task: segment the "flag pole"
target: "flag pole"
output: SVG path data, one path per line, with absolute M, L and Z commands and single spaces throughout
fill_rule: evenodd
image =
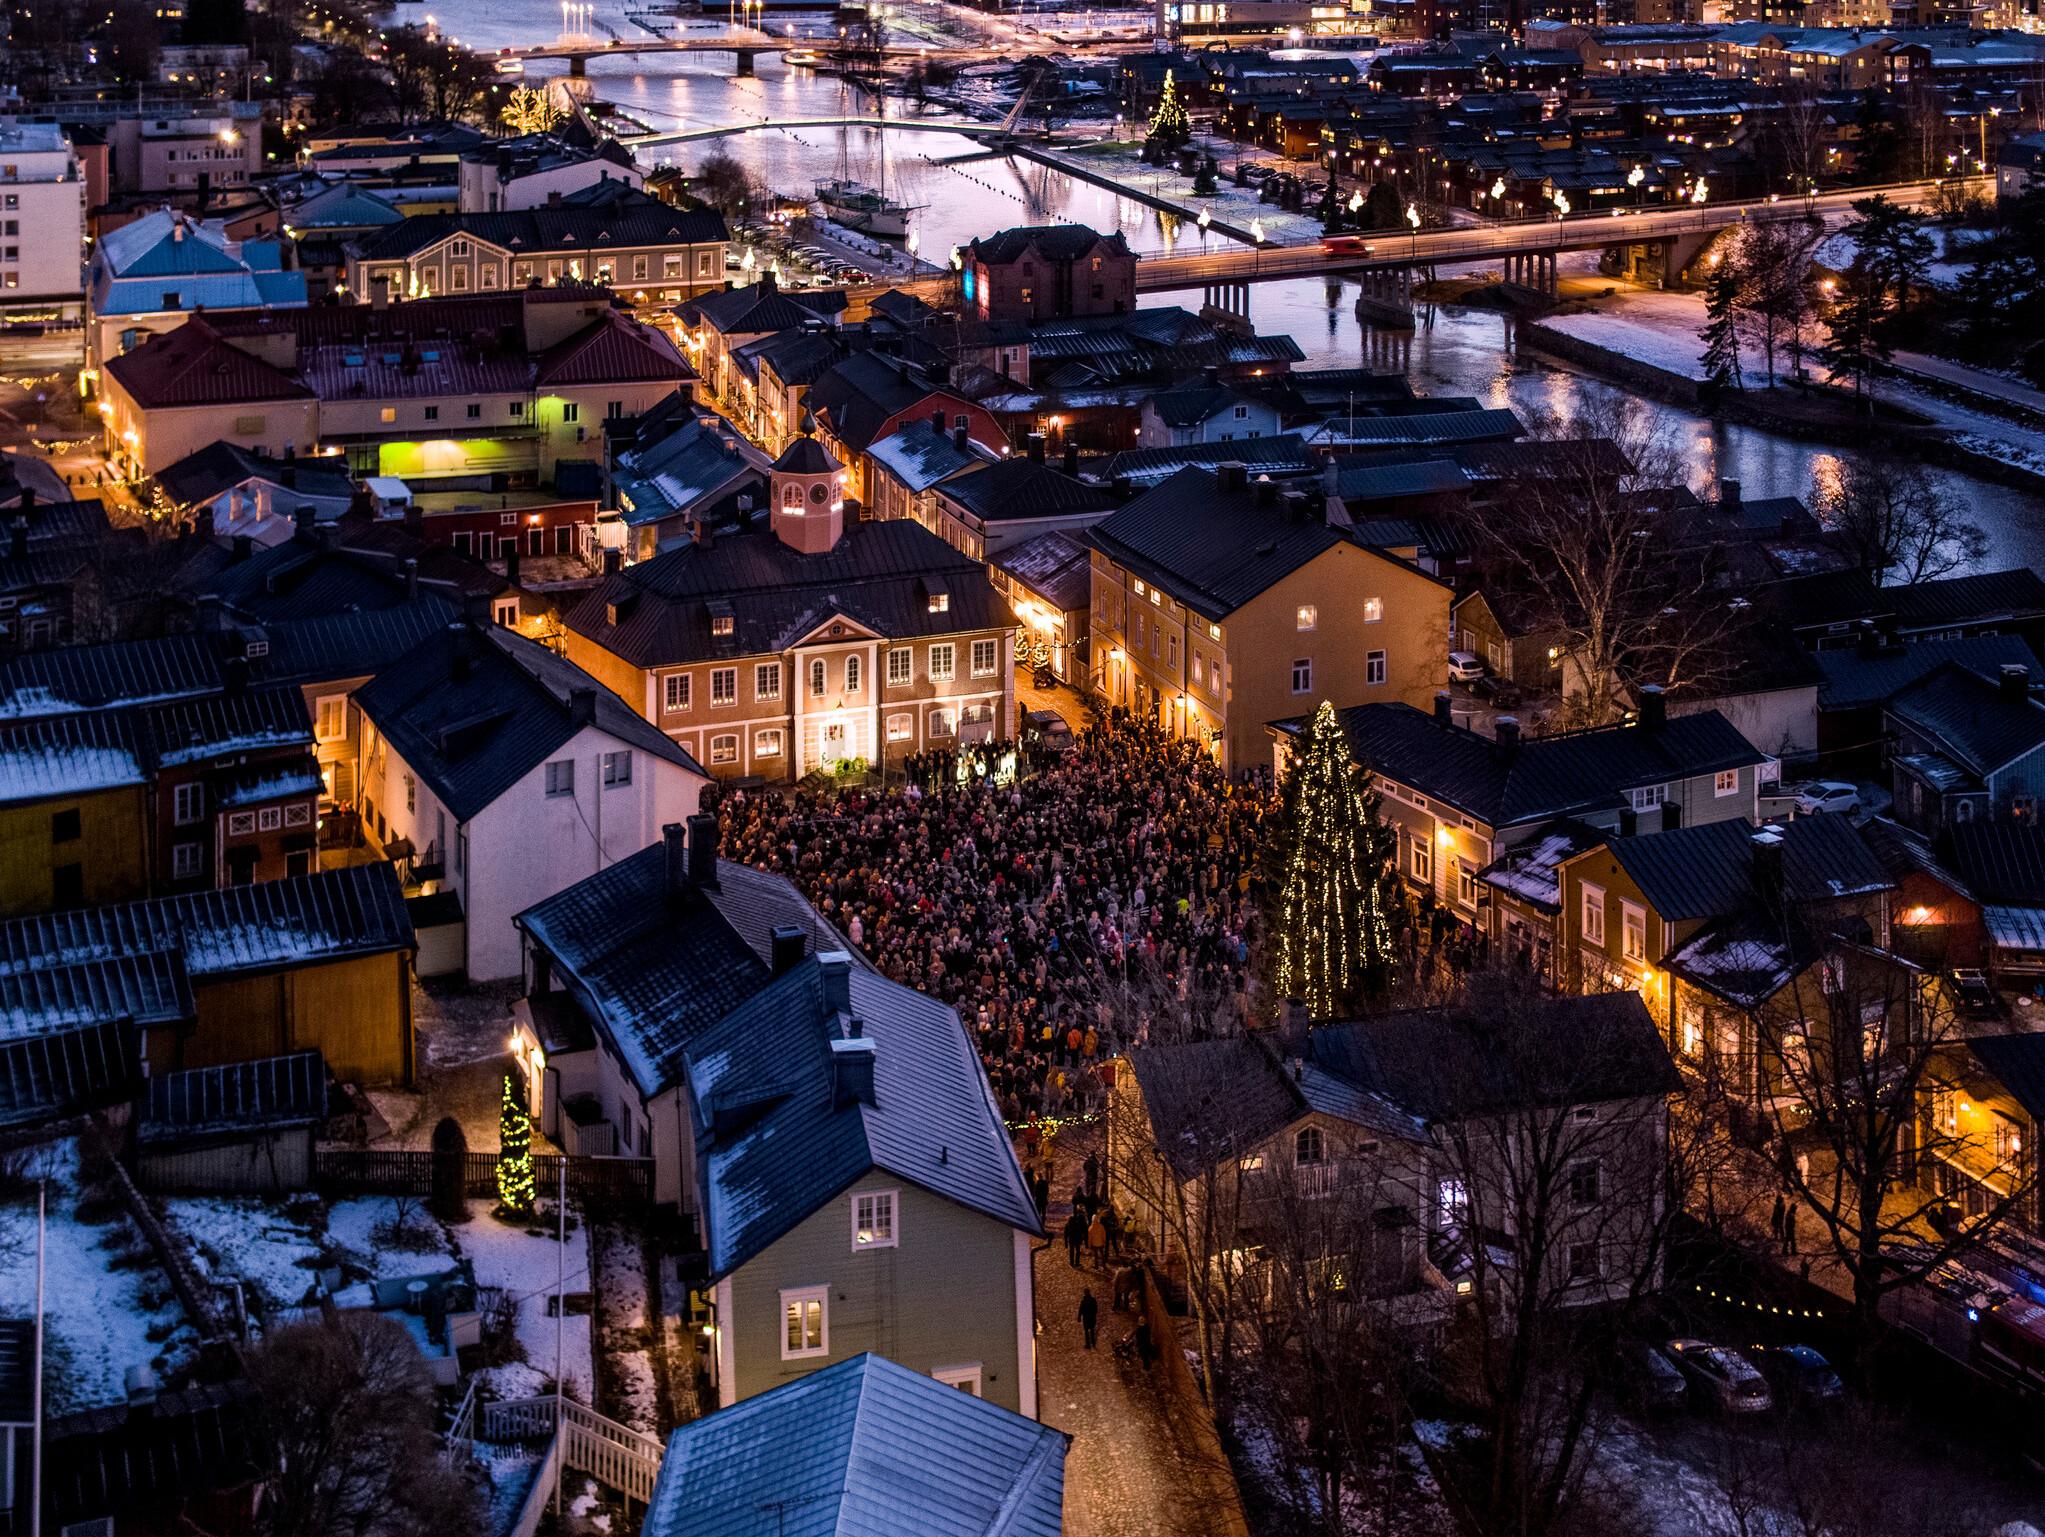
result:
M 566 1155 L 564 1151 L 557 1159 L 557 1251 L 555 1413 L 557 1445 L 555 1458 L 553 1500 L 554 1514 L 558 1518 L 561 1506 L 561 1472 L 566 1450 L 564 1438 L 566 1433 L 563 1385 L 563 1333 L 565 1322 L 565 1185 Z

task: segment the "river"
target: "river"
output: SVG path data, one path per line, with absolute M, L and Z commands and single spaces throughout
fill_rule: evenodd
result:
M 845 174 L 878 184 L 919 209 L 914 221 L 925 256 L 1014 223 L 1074 221 L 1121 231 L 1139 253 L 1163 252 L 1224 238 L 1028 160 L 984 155 L 970 139 L 936 132 L 764 128 L 738 136 L 659 147 L 647 155 L 691 167 L 720 148 L 743 159 L 760 179 L 780 191 L 800 192 L 818 179 Z M 1250 313 L 1260 331 L 1292 334 L 1312 367 L 1403 367 L 1422 394 L 1468 396 L 1530 416 L 1587 417 L 1621 391 L 1591 377 L 1514 357 L 1509 318 L 1486 310 L 1443 307 L 1410 336 L 1363 326 L 1354 312 L 1355 284 L 1308 277 L 1256 286 Z M 593 58 L 587 66 L 590 92 L 664 131 L 839 115 L 855 109 L 839 80 L 762 53 L 755 78 L 735 79 L 730 55 Z M 1836 459 L 1832 450 L 1751 428 L 1723 425 L 1680 407 L 1642 400 L 1644 409 L 1680 454 L 1686 480 L 1708 497 L 1721 477 L 1737 479 L 1748 496 L 1807 495 Z M 430 0 L 393 11 L 394 21 L 418 19 L 429 9 L 443 30 L 472 47 L 490 49 L 553 39 L 563 30 L 561 0 Z M 1943 469 L 1934 472 L 1990 536 L 1989 568 L 2021 563 L 2045 567 L 2045 498 Z M 950 14 L 915 1 L 894 7 L 895 36 L 939 36 Z M 594 16 L 627 39 L 648 34 L 621 7 L 599 0 Z M 768 23 L 807 36 L 828 27 L 828 11 Z M 676 23 L 679 35 L 715 37 L 725 29 L 714 19 Z M 1198 293 L 1148 295 L 1145 304 L 1198 303 Z M 535 79 L 566 68 L 547 63 L 531 69 Z M 891 116 L 915 112 L 912 103 L 890 103 Z

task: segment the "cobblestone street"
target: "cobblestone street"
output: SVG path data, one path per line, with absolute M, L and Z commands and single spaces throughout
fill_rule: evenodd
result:
M 1066 1468 L 1066 1537 L 1225 1537 L 1233 1526 L 1212 1519 L 1218 1503 L 1209 1494 L 1231 1472 L 1209 1466 L 1167 1416 L 1165 1395 L 1134 1360 L 1117 1359 L 1112 1346 L 1132 1332 L 1134 1316 L 1111 1310 L 1111 1274 L 1070 1267 L 1060 1231 L 1071 1210 L 1070 1199 L 1087 1146 L 1070 1130 L 1061 1137 L 1047 1227 L 1054 1241 L 1036 1257 L 1041 1419 L 1074 1437 Z M 1089 1285 L 1100 1303 L 1099 1348 L 1088 1353 L 1076 1314 L 1082 1292 Z

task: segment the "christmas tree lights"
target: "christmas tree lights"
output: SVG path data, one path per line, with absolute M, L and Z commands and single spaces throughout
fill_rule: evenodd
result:
M 500 1109 L 500 1149 L 496 1172 L 500 1200 L 507 1213 L 522 1216 L 531 1214 L 534 1205 L 535 1191 L 531 1146 L 531 1120 L 511 1075 L 504 1077 L 503 1096 Z
M 1368 773 L 1353 767 L 1348 743 L 1330 703 L 1322 701 L 1297 742 L 1284 784 L 1279 839 L 1281 853 L 1276 956 L 1278 986 L 1283 996 L 1301 998 L 1314 1019 L 1338 1018 L 1384 987 L 1394 962 L 1393 916 L 1401 902 L 1395 875 L 1396 834 L 1378 819 L 1380 798 Z
M 1189 114 L 1175 82 L 1173 72 L 1168 69 L 1163 82 L 1160 96 L 1149 125 L 1149 137 L 1166 148 L 1176 148 L 1190 137 L 1191 127 Z

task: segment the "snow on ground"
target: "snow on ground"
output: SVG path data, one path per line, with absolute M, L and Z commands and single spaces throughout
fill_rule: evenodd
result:
M 1702 297 L 1693 294 L 1627 289 L 1620 308 L 1561 314 L 1543 319 L 1543 327 L 1614 351 L 1631 359 L 1685 379 L 1700 380 L 1705 376 L 1701 363 L 1702 344 L 1698 332 L 1705 319 Z
M 45 1243 L 46 1376 L 49 1412 L 63 1414 L 123 1401 L 127 1369 L 138 1364 L 152 1367 L 162 1381 L 188 1363 L 198 1340 L 151 1248 L 114 1197 L 85 1187 L 78 1141 L 69 1139 L 36 1149 L 24 1174 L 48 1181 L 48 1213 Z M 0 1315 L 32 1317 L 36 1293 L 37 1209 L 34 1185 L 9 1191 L 0 1210 Z
M 506 1224 L 475 1202 L 476 1214 L 467 1222 L 446 1227 L 458 1255 L 472 1263 L 478 1286 L 503 1289 L 516 1300 L 516 1334 L 524 1350 L 526 1361 L 488 1369 L 493 1388 L 499 1398 L 518 1399 L 551 1390 L 556 1360 L 557 1323 L 550 1310 L 562 1257 L 550 1222 L 542 1234 Z M 559 1328 L 562 1373 L 572 1395 L 588 1403 L 591 1383 L 591 1320 L 587 1314 L 569 1314 Z M 564 1284 L 570 1297 L 589 1291 L 587 1228 L 579 1225 L 568 1234 Z
M 648 1344 L 649 1298 L 641 1248 L 616 1228 L 607 1228 L 594 1235 L 599 1252 L 598 1291 L 602 1309 L 600 1338 L 604 1355 L 606 1392 L 601 1411 L 622 1423 L 651 1434 L 658 1432 L 653 1361 Z
M 1967 229 L 1935 228 L 1931 230 L 1939 255 L 1927 268 L 1928 280 L 1936 287 L 1949 289 L 1956 286 L 1971 264 L 1968 248 L 1983 232 Z M 1855 243 L 1843 230 L 1831 233 L 1813 249 L 1812 259 L 1816 264 L 1834 271 L 1843 271 L 1852 264 L 1856 254 Z
M 311 1225 L 312 1210 L 305 1202 L 279 1203 L 255 1197 L 166 1197 L 159 1204 L 170 1229 L 183 1239 L 196 1269 L 209 1278 L 236 1278 L 260 1294 L 248 1299 L 251 1305 L 270 1312 L 302 1303 L 315 1281 L 315 1271 L 326 1262 L 325 1247 Z
M 474 1454 L 487 1479 L 485 1532 L 504 1533 L 511 1529 L 537 1476 L 542 1459 L 541 1453 L 526 1448 L 497 1446 L 475 1443 Z
M 357 1271 L 379 1280 L 397 1279 L 434 1271 L 453 1252 L 443 1227 L 418 1200 L 401 1201 L 389 1196 L 367 1196 L 332 1202 L 327 1209 L 326 1230 L 330 1252 Z M 406 1231 L 416 1237 L 402 1247 L 389 1242 L 389 1233 L 378 1230 L 391 1228 L 402 1209 L 407 1213 Z M 473 1208 L 488 1204 L 471 1202 Z

